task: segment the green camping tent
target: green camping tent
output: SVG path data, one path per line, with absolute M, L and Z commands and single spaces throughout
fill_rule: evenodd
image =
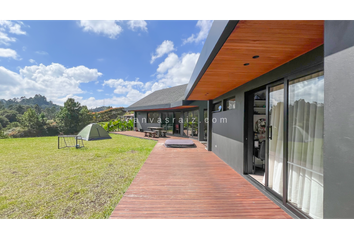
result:
M 78 134 L 78 135 L 82 137 L 82 139 L 87 141 L 96 140 L 111 139 L 111 138 L 108 133 L 103 127 L 96 123 L 91 123 L 82 129 Z

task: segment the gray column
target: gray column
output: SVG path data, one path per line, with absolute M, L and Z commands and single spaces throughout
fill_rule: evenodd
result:
M 181 117 L 183 120 L 181 124 L 180 122 L 180 135 L 183 136 L 184 130 L 183 132 L 184 128 L 184 123 L 183 125 L 184 119 L 184 113 L 185 112 L 181 111 Z
M 207 127 L 207 147 L 208 151 L 212 151 L 212 119 L 213 101 L 211 100 L 210 99 L 207 103 L 207 116 L 208 120 Z
M 354 116 L 354 46 L 354 21 L 325 21 L 324 49 L 325 53 L 324 66 L 324 123 L 324 205 L 324 218 L 339 218 L 343 219 L 347 218 L 354 219 L 354 193 L 353 189 L 354 175 L 354 126 L 353 122 Z
M 204 109 L 205 108 L 199 107 L 198 112 L 198 140 L 200 141 L 204 141 Z

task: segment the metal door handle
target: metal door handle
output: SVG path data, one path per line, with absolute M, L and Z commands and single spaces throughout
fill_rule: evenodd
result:
M 268 135 L 270 140 L 272 140 L 272 126 L 269 126 L 268 129 Z

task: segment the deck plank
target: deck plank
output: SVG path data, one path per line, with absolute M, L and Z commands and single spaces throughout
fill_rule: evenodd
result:
M 149 219 L 153 218 L 164 219 L 187 219 L 192 218 L 203 219 L 207 218 L 224 219 L 287 219 L 291 217 L 244 178 L 225 163 L 212 152 L 207 151 L 201 143 L 195 140 L 196 148 L 168 148 L 164 147 L 164 141 L 171 138 L 178 139 L 178 137 L 170 137 L 168 138 L 156 138 L 157 143 L 141 169 L 116 207 L 110 217 L 111 219 L 128 218 Z M 144 138 L 144 133 L 130 131 L 117 133 L 125 135 Z

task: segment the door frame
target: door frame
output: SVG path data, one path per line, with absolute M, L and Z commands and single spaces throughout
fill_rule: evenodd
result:
M 288 167 L 287 161 L 288 153 L 288 96 L 289 81 L 304 76 L 308 75 L 317 71 L 323 71 L 323 65 L 319 64 L 318 65 L 312 66 L 304 70 L 289 74 L 288 76 L 249 91 L 245 92 L 245 96 L 244 101 L 245 101 L 244 130 L 244 154 L 244 174 L 248 176 L 248 167 L 249 157 L 252 158 L 253 152 L 253 127 L 250 129 L 250 121 L 253 117 L 253 110 L 254 100 L 251 96 L 256 92 L 266 89 L 266 151 L 265 155 L 266 159 L 265 166 L 265 185 L 262 184 L 256 181 L 251 181 L 264 188 L 266 192 L 268 192 L 281 201 L 284 206 L 297 216 L 304 219 L 312 219 L 307 215 L 287 201 L 288 173 L 287 171 Z M 269 125 L 269 88 L 280 84 L 284 84 L 284 107 L 283 140 L 283 183 L 282 196 L 270 188 L 268 186 L 268 175 L 269 173 L 268 169 L 269 165 L 268 161 L 269 141 L 268 143 L 269 133 L 268 129 Z
M 285 90 L 285 82 L 286 82 L 285 78 L 283 78 L 276 81 L 266 85 L 266 141 L 265 162 L 265 188 L 271 192 L 271 193 L 284 203 L 284 191 L 284 185 L 286 190 L 286 185 L 284 181 L 284 175 L 285 177 L 284 168 L 284 161 L 286 161 L 286 156 L 284 152 L 285 142 L 285 134 L 286 136 L 285 127 L 283 130 L 283 180 L 282 178 L 283 184 L 283 197 L 268 186 L 269 182 L 268 183 L 269 171 L 269 155 L 268 157 L 269 149 L 269 100 L 270 88 L 279 85 L 283 84 L 284 86 L 284 104 L 283 102 L 284 111 L 283 109 L 284 115 L 284 122 L 286 122 L 285 113 L 286 106 L 285 103 L 285 97 L 286 99 Z M 284 123 L 283 126 L 285 125 Z

